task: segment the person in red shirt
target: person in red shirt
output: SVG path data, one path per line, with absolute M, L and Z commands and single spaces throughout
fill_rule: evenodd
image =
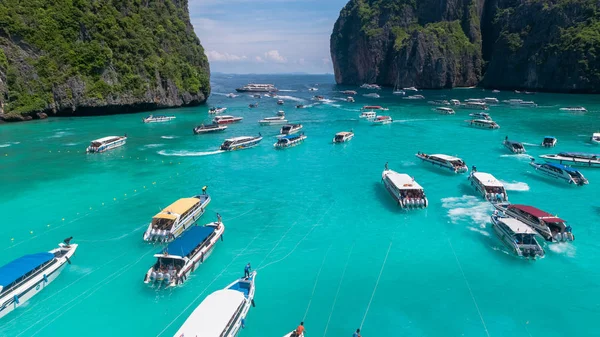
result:
M 304 326 L 302 325 L 305 323 L 301 322 L 299 326 L 296 328 L 295 333 L 296 331 L 296 336 L 298 337 L 302 336 L 305 330 Z

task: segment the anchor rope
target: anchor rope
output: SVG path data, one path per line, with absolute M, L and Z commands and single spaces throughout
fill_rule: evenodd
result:
M 320 267 L 318 271 L 317 276 L 315 280 L 309 302 L 302 320 L 303 322 L 306 318 L 308 313 L 315 293 L 319 278 L 327 257 L 332 246 L 332 244 L 331 244 L 328 249 L 323 259 Z
M 348 255 L 348 257 L 341 277 L 338 286 L 334 300 L 328 319 L 323 335 L 323 337 L 325 337 L 329 326 L 330 322 L 338 297 L 341 287 L 350 259 L 352 252 L 354 248 L 354 242 L 353 244 Z
M 479 307 L 466 276 L 451 242 L 448 238 L 448 242 L 450 246 L 456 260 L 458 266 L 461 272 L 470 294 L 474 304 L 476 308 L 483 326 L 486 334 L 489 337 L 490 337 L 490 335 L 485 322 L 482 314 Z
M 389 246 L 387 251 L 382 265 L 375 285 L 368 304 L 362 321 L 360 325 L 361 330 L 362 329 L 368 313 L 379 283 L 390 252 L 392 246 L 392 242 L 390 242 Z

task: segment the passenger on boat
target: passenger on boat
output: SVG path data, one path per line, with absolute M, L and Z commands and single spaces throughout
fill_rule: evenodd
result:
M 221 224 L 222 222 L 222 218 L 220 214 L 218 212 L 217 215 L 217 223 Z
M 298 337 L 302 336 L 305 330 L 304 326 L 302 325 L 305 323 L 301 322 L 299 326 L 293 331 L 290 337 Z
M 202 194 L 205 195 L 206 195 L 207 186 L 203 186 L 202 189 Z
M 244 275 L 245 279 L 248 279 L 249 278 L 251 269 L 252 269 L 251 266 L 250 261 L 246 266 L 244 270 Z
M 65 248 L 69 248 L 70 246 L 70 242 L 73 238 L 72 235 L 71 237 L 64 239 Z
M 360 334 L 360 329 L 357 329 L 355 333 L 354 332 L 353 337 L 362 337 Z
M 385 165 L 385 170 L 389 170 L 388 166 L 388 162 L 386 162 Z

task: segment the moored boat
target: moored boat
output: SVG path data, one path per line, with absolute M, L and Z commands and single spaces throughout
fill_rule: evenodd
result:
M 274 117 L 267 117 L 260 120 L 259 119 L 259 124 L 264 126 L 271 125 L 287 124 L 288 122 L 285 118 L 285 116 L 276 116 Z
M 201 125 L 194 128 L 193 132 L 196 134 L 202 134 L 206 133 L 219 132 L 223 131 L 227 129 L 227 126 L 218 124 L 216 123 L 206 125 L 202 124 Z
M 248 278 L 239 279 L 230 284 L 222 290 L 218 290 L 207 296 L 190 315 L 175 334 L 174 337 L 192 336 L 213 337 L 236 337 L 242 328 L 251 306 L 254 306 L 255 285 L 256 271 L 253 271 Z
M 486 97 L 483 99 L 483 103 L 484 102 L 488 104 L 499 104 L 499 100 L 497 98 L 491 97 Z
M 561 111 L 578 112 L 587 112 L 587 109 L 584 107 L 578 106 L 580 107 L 565 107 L 558 109 Z
M 366 94 L 362 95 L 365 97 L 374 98 L 380 98 L 380 95 L 376 93 L 368 93 L 370 94 Z
M 334 143 L 343 143 L 349 141 L 354 137 L 354 133 L 351 131 L 349 132 L 340 132 L 335 135 L 332 141 Z
M 210 203 L 211 199 L 208 194 L 203 194 L 192 197 L 179 199 L 165 208 L 160 212 L 154 216 L 143 236 L 144 241 L 153 242 L 169 242 L 181 235 L 185 230 L 191 226 L 204 214 L 206 206 Z
M 508 216 L 519 220 L 532 228 L 547 241 L 554 242 L 573 241 L 574 237 L 571 226 L 567 225 L 566 221 L 556 216 L 532 206 L 526 205 L 503 203 L 498 204 L 494 204 L 494 207 Z
M 366 83 L 362 85 L 361 84 L 360 88 L 374 90 L 378 90 L 382 88 L 379 85 L 375 84 L 366 84 Z
M 277 116 L 285 116 L 285 112 L 283 110 L 279 110 L 277 113 Z
M 519 106 L 524 107 L 537 107 L 537 104 L 535 102 L 531 101 L 521 101 L 519 104 Z
M 320 95 L 316 95 L 311 99 L 318 101 L 322 101 L 326 98 L 325 97 Z
M 455 112 L 452 108 L 446 107 L 437 107 L 436 106 L 435 111 L 441 114 L 452 115 L 450 114 L 455 114 Z
M 344 90 L 346 91 L 341 91 L 342 94 L 349 95 L 356 95 L 357 93 L 356 91 L 352 90 Z
M 450 156 L 443 154 L 435 154 L 429 155 L 424 153 L 418 152 L 415 156 L 420 159 L 424 162 L 426 162 L 438 167 L 449 170 L 455 173 L 464 173 L 468 171 L 468 167 L 463 160 L 457 157 Z
M 482 172 L 478 172 L 474 166 L 468 178 L 473 187 L 487 200 L 493 203 L 500 202 L 504 202 L 508 201 L 508 197 L 507 193 L 503 184 L 499 181 L 491 174 Z
M 571 152 L 562 152 L 558 154 L 553 154 L 543 155 L 539 156 L 547 161 L 552 161 L 557 162 L 564 165 L 586 167 L 595 168 L 600 167 L 600 154 L 587 153 Z
M 300 134 L 291 134 L 283 136 L 278 138 L 277 142 L 272 145 L 277 149 L 281 149 L 291 147 L 298 145 L 304 141 L 307 137 L 302 133 L 298 133 Z
M 229 98 L 234 98 L 238 96 L 239 95 L 237 95 L 233 93 L 230 93 L 225 96 Z
M 526 153 L 526 150 L 523 144 L 519 142 L 513 141 L 508 139 L 508 136 L 506 136 L 504 141 L 503 142 L 504 147 L 508 149 L 513 153 L 517 154 L 521 154 Z
M 387 111 L 390 109 L 386 108 L 385 108 L 381 106 L 377 106 L 367 105 L 362 107 L 361 110 L 368 110 L 372 111 L 376 110 Z
M 241 92 L 276 92 L 278 89 L 272 84 L 259 84 L 251 83 L 236 89 L 236 91 Z
M 101 153 L 125 145 L 128 136 L 109 136 L 105 137 L 99 139 L 93 140 L 86 150 L 86 152 L 91 153 Z
M 283 135 L 288 135 L 293 134 L 298 132 L 303 128 L 302 124 L 285 124 L 280 130 L 280 134 Z
M 406 92 L 404 90 L 396 89 L 392 92 L 394 96 L 395 95 L 402 96 L 406 94 Z
M 542 147 L 553 147 L 555 146 L 557 142 L 557 138 L 552 136 L 545 136 L 541 144 Z
M 492 119 L 490 115 L 488 113 L 484 112 L 475 112 L 477 113 L 472 113 L 468 115 L 477 119 L 483 119 L 487 120 L 492 121 Z
M 201 226 L 193 226 L 158 253 L 153 256 L 158 259 L 155 264 L 146 272 L 144 279 L 144 283 L 160 286 L 164 283 L 164 287 L 172 287 L 184 283 L 192 272 L 196 270 L 199 265 L 203 264 L 212 253 L 216 243 L 222 237 L 225 227 L 222 222 L 218 221 Z
M 376 116 L 375 118 L 370 121 L 374 124 L 372 125 L 380 125 L 391 124 L 393 121 L 391 117 L 389 116 Z
M 590 139 L 591 144 L 600 145 L 600 133 L 593 133 L 591 138 Z
M 214 117 L 213 122 L 213 123 L 220 124 L 228 124 L 242 121 L 243 119 L 243 117 L 236 117 L 228 115 L 222 115 Z
M 64 243 L 60 243 L 58 248 L 45 252 L 25 255 L 8 263 L 0 268 L 0 319 L 17 308 L 24 305 L 34 296 L 43 290 L 58 277 L 66 265 L 72 263 L 70 261 L 78 246 L 77 244 L 69 244 L 72 238 L 64 239 Z
M 249 103 L 249 108 L 256 108 L 260 105 L 257 103 L 251 103 L 250 105 Z
M 509 105 L 520 105 L 523 100 L 521 99 L 510 99 L 508 100 L 503 100 L 502 102 Z
M 284 103 L 284 101 L 280 99 L 280 100 L 277 101 L 277 105 L 283 105 Z
M 413 87 L 408 87 L 402 89 L 405 91 L 412 91 L 416 92 L 419 90 L 416 87 L 412 86 Z
M 386 163 L 386 168 L 382 173 L 382 180 L 386 189 L 397 202 L 400 207 L 405 208 L 426 208 L 428 205 L 428 201 L 425 195 L 424 189 L 411 177 L 409 175 L 396 172 L 388 169 Z
M 376 117 L 376 112 L 372 111 L 363 111 L 359 116 L 359 118 L 368 119 L 372 119 Z
M 143 120 L 144 123 L 154 123 L 167 122 L 172 120 L 176 118 L 175 116 L 157 115 L 150 115 L 146 117 Z
M 403 99 L 414 100 L 421 100 L 426 98 L 422 95 L 409 95 L 411 96 L 403 97 Z
M 209 110 L 209 114 L 219 114 L 224 112 L 228 109 L 224 107 L 211 107 Z
M 355 100 L 352 96 L 348 96 L 346 99 L 346 102 L 353 103 L 355 102 Z
M 427 103 L 433 105 L 450 105 L 450 102 L 446 100 L 432 100 L 427 102 Z
M 536 232 L 526 224 L 514 218 L 500 216 L 499 214 L 493 214 L 491 217 L 492 223 L 492 227 L 497 236 L 513 253 L 519 257 L 536 259 L 544 256 L 544 251 L 540 244 L 536 241 Z
M 232 151 L 244 149 L 253 147 L 259 144 L 263 139 L 260 133 L 258 137 L 244 136 L 237 137 L 231 138 L 225 140 L 220 147 L 220 150 L 225 151 Z
M 474 127 L 484 129 L 499 129 L 500 127 L 497 123 L 491 120 L 479 119 L 475 119 L 473 120 L 467 120 L 466 122 L 472 127 Z
M 537 172 L 551 178 L 571 184 L 578 186 L 582 186 L 588 184 L 588 180 L 584 177 L 582 173 L 570 167 L 555 163 L 536 163 L 534 158 L 531 158 L 530 165 L 535 168 Z
M 487 110 L 489 109 L 486 103 L 485 102 L 473 101 L 468 101 L 470 102 L 466 102 L 460 106 L 462 107 L 462 108 L 474 110 Z
M 461 103 L 460 102 L 458 99 L 451 99 L 450 101 L 451 105 L 458 106 L 460 106 Z

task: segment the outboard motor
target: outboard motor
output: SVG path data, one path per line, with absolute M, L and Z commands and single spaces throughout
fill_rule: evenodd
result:
M 170 279 L 171 277 L 169 273 L 165 273 L 164 279 L 167 284 L 171 283 L 170 282 Z
M 151 282 L 155 282 L 157 277 L 157 273 L 154 271 L 152 271 L 150 275 L 150 280 Z
M 157 280 L 158 282 L 162 282 L 164 278 L 164 274 L 161 272 L 160 271 L 157 275 Z

